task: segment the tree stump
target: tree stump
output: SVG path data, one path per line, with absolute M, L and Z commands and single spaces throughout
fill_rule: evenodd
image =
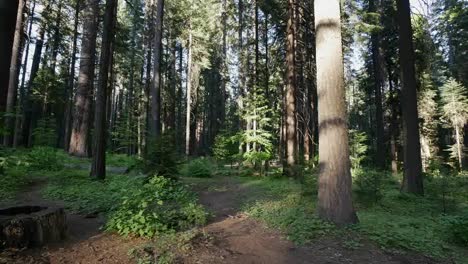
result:
M 66 216 L 63 208 L 59 208 L 35 206 L 17 206 L 15 207 L 4 208 L 0 209 L 0 247 L 15 248 L 23 248 L 38 247 L 51 242 L 57 242 L 66 238 L 67 231 Z

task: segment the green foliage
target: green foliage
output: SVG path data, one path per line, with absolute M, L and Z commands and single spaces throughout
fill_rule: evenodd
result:
M 51 117 L 47 117 L 39 120 L 37 126 L 33 131 L 34 143 L 35 146 L 45 146 L 52 147 L 56 146 L 57 142 L 57 135 L 56 122 L 55 118 Z
M 214 167 L 209 159 L 202 157 L 201 157 L 189 161 L 187 165 L 186 166 L 184 174 L 189 177 L 204 178 L 209 178 L 213 176 L 213 173 Z
M 26 176 L 27 173 L 26 170 L 27 169 L 26 164 L 23 160 L 18 158 L 13 151 L 9 150 L 0 150 L 0 200 L 12 199 L 18 192 L 22 188 L 29 182 Z
M 368 140 L 366 133 L 357 131 L 355 130 L 351 130 L 349 131 L 350 153 L 350 157 L 352 168 L 356 170 L 360 168 L 361 166 L 362 161 L 367 158 L 366 154 L 367 154 L 368 147 L 366 143 L 367 143 L 367 138 Z
M 315 204 L 311 198 L 303 194 L 302 185 L 296 182 L 284 178 L 274 179 L 267 178 L 256 180 L 250 180 L 245 183 L 246 186 L 255 187 L 253 193 L 252 201 L 246 208 L 247 213 L 253 217 L 260 219 L 273 228 L 277 228 L 287 233 L 288 238 L 297 243 L 302 244 L 310 242 L 314 239 L 321 236 L 332 233 L 334 229 L 333 225 L 318 219 L 315 214 Z
M 466 215 L 456 217 L 450 221 L 449 220 L 450 225 L 450 229 L 456 242 L 460 243 L 463 246 L 468 247 L 468 214 L 464 214 Z
M 166 232 L 186 229 L 195 226 L 200 225 L 205 223 L 207 215 L 202 207 L 197 205 L 195 197 L 182 185 L 164 177 L 156 176 L 147 183 L 137 190 L 126 195 L 120 207 L 111 215 L 107 225 L 107 230 L 115 230 L 120 234 L 125 236 L 130 234 L 148 237 L 152 237 L 162 232 Z
M 236 159 L 239 152 L 239 141 L 229 133 L 221 133 L 216 136 L 214 144 L 212 148 L 213 156 L 218 160 L 229 163 L 234 161 Z
M 124 175 L 115 175 L 111 174 L 103 181 L 92 181 L 89 177 L 89 170 L 63 170 L 48 174 L 48 185 L 44 192 L 45 197 L 51 199 L 64 201 L 71 210 L 82 213 L 109 212 L 115 210 L 122 201 L 124 196 L 137 190 L 143 185 L 143 178 L 131 177 Z
M 177 155 L 175 151 L 174 139 L 172 135 L 165 134 L 154 140 L 149 140 L 147 148 L 148 149 L 143 162 L 144 171 L 150 174 L 155 174 L 169 177 L 173 177 L 177 174 L 177 170 L 178 162 Z
M 442 108 L 443 116 L 447 125 L 454 130 L 454 137 L 455 143 L 448 150 L 452 159 L 460 166 L 460 159 L 464 156 L 462 131 L 464 126 L 468 123 L 468 96 L 464 87 L 455 80 L 450 78 L 441 89 L 441 95 L 443 106 Z
M 26 159 L 28 163 L 28 169 L 31 171 L 44 170 L 53 171 L 57 171 L 63 168 L 63 163 L 59 158 L 57 154 L 57 149 L 50 147 L 36 147 L 26 154 Z
M 355 185 L 355 193 L 357 194 L 357 198 L 362 202 L 378 202 L 383 197 L 384 179 L 386 177 L 390 177 L 386 172 L 368 169 L 362 170 L 364 169 L 361 169 L 353 171 L 353 181 Z

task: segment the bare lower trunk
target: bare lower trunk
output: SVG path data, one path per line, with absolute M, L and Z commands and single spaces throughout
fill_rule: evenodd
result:
M 463 168 L 463 148 L 462 139 L 460 131 L 461 130 L 459 126 L 455 126 L 455 135 L 456 139 L 457 153 L 459 166 L 460 172 Z
M 155 28 L 154 43 L 153 79 L 150 93 L 151 99 L 151 119 L 150 130 L 153 137 L 159 136 L 161 132 L 161 71 L 160 73 L 161 59 L 162 38 L 164 7 L 164 0 L 157 0 Z
M 407 192 L 423 195 L 424 193 L 423 185 L 419 130 L 416 87 L 415 66 L 415 58 L 412 39 L 412 30 L 410 14 L 410 7 L 409 0 L 397 0 L 397 6 L 399 29 L 399 35 L 400 61 L 402 85 L 402 93 L 401 100 L 402 106 L 404 150 L 404 177 L 402 189 Z
M 7 114 L 5 118 L 5 128 L 7 132 L 4 136 L 4 140 L 3 142 L 4 146 L 11 146 L 12 142 L 13 130 L 13 117 L 10 115 L 14 113 L 14 106 L 18 81 L 18 65 L 20 53 L 21 46 L 21 42 L 23 27 L 23 12 L 25 4 L 25 0 L 19 0 L 18 6 L 16 23 L 10 65 L 9 77 L 7 98 L 5 111 Z
M 93 88 L 96 52 L 96 41 L 98 26 L 98 15 L 99 13 L 98 2 L 94 0 L 87 0 L 83 3 L 85 7 L 83 11 L 84 23 L 83 28 L 84 28 L 82 44 L 79 75 L 77 85 L 77 89 L 74 106 L 72 132 L 70 141 L 69 152 L 72 155 L 83 157 L 87 157 L 89 155 L 88 150 L 88 135 L 90 123 L 91 105 Z
M 319 121 L 319 163 L 320 171 L 319 176 L 318 213 L 321 218 L 340 225 L 356 223 L 358 220 L 352 204 L 351 189 L 351 180 L 347 124 L 345 100 L 344 79 L 340 14 L 340 0 L 315 0 L 317 79 L 317 85 L 319 97 L 318 101 Z
M 116 13 L 117 1 L 119 0 L 107 0 L 106 2 L 104 22 L 101 51 L 99 81 L 96 93 L 96 100 L 94 124 L 94 134 L 93 141 L 94 139 L 93 161 L 90 176 L 99 179 L 104 179 L 106 176 L 106 157 L 107 127 L 106 113 L 107 105 L 106 107 L 108 90 L 109 68 L 113 66 L 109 64 L 113 55 L 111 47 L 114 40 L 114 21 Z
M 295 100 L 296 94 L 296 83 L 295 60 L 295 42 L 296 26 L 294 14 L 295 12 L 295 0 L 288 0 L 288 13 L 287 36 L 287 49 L 286 53 L 287 71 L 286 103 L 286 163 L 287 167 L 285 171 L 288 176 L 294 176 L 293 167 L 296 162 L 297 143 L 296 126 L 297 123 L 296 118 L 296 104 Z
M 191 125 L 190 127 L 191 121 L 190 123 L 191 117 L 190 119 L 191 113 L 191 103 L 192 71 L 192 33 L 190 30 L 189 35 L 188 51 L 187 68 L 187 82 L 186 101 L 187 99 L 186 106 L 186 125 L 185 146 L 185 155 L 188 157 L 190 154 L 190 137 Z

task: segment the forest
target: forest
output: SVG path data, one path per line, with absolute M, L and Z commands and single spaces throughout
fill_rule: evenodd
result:
M 299 263 L 468 264 L 468 0 L 0 0 L 0 263 L 138 263 Z

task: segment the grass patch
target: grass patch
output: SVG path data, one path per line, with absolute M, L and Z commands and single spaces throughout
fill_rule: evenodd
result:
M 108 174 L 104 181 L 94 181 L 90 179 L 88 171 L 82 170 L 73 170 L 68 169 L 57 172 L 48 174 L 48 185 L 43 193 L 46 198 L 54 200 L 61 200 L 65 202 L 68 208 L 80 213 L 107 212 L 111 211 L 120 205 L 125 195 L 137 191 L 143 183 L 143 179 L 136 177 L 130 177 L 126 175 L 122 175 Z
M 245 211 L 250 215 L 265 222 L 269 226 L 280 230 L 286 233 L 289 239 L 299 244 L 306 244 L 323 235 L 338 235 L 336 237 L 357 235 L 375 242 L 385 250 L 401 252 L 418 252 L 431 257 L 442 260 L 451 259 L 459 263 L 465 263 L 468 255 L 465 242 L 467 229 L 466 204 L 468 200 L 466 191 L 460 191 L 466 184 L 466 176 L 462 175 L 452 179 L 453 183 L 442 195 L 440 191 L 434 193 L 435 186 L 441 185 L 440 179 L 427 179 L 427 192 L 425 197 L 419 197 L 399 192 L 398 177 L 394 178 L 389 174 L 379 175 L 378 182 L 371 179 L 380 172 L 370 171 L 371 176 L 365 175 L 366 170 L 361 172 L 362 179 L 359 185 L 353 186 L 355 203 L 360 221 L 357 225 L 344 229 L 338 229 L 332 225 L 316 218 L 315 211 L 315 206 L 317 202 L 317 180 L 315 172 L 305 176 L 302 183 L 293 180 L 281 178 L 235 177 L 244 187 L 251 189 L 249 197 L 244 207 Z M 357 247 L 359 243 L 345 243 L 346 247 L 352 248 Z M 371 189 L 370 193 L 362 192 L 364 188 Z

